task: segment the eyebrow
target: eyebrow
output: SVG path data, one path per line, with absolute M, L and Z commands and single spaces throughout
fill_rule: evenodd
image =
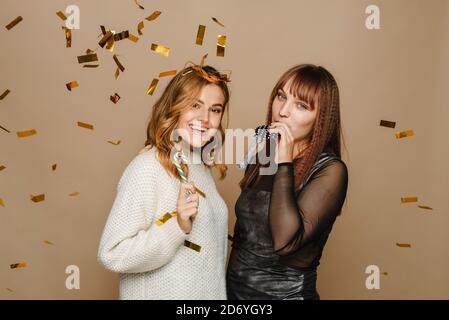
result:
M 304 101 L 299 99 L 295 99 L 299 102 L 302 103 L 309 108 L 311 108 L 312 109 L 310 105 Z M 286 95 L 285 91 L 281 88 L 279 88 L 278 91 L 279 93 L 279 91 L 285 95 Z
M 212 105 L 212 107 L 217 106 L 222 107 L 223 109 L 223 105 L 220 103 L 216 103 Z M 204 102 L 202 100 L 198 99 L 198 102 L 202 104 L 204 104 Z

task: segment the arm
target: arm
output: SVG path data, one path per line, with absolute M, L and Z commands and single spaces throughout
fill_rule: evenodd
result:
M 105 268 L 114 272 L 125 273 L 136 273 L 150 271 L 161 267 L 169 262 L 183 243 L 187 236 L 180 228 L 175 217 L 169 220 L 160 227 L 153 222 L 166 212 L 155 212 L 158 196 L 157 180 L 159 171 L 161 170 L 159 162 L 153 154 L 143 154 L 135 157 L 125 170 L 118 184 L 117 193 L 102 236 L 98 253 L 98 260 Z M 150 220 L 145 216 L 152 215 Z
M 287 255 L 299 249 L 332 225 L 340 211 L 346 196 L 348 177 L 346 165 L 340 161 L 331 160 L 322 168 L 314 174 L 295 200 L 293 166 L 291 162 L 279 164 L 277 172 L 274 177 L 269 214 L 269 218 L 275 252 L 280 255 Z

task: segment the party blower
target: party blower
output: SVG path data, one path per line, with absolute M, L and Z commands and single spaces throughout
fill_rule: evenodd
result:
M 257 152 L 257 148 L 258 144 L 268 139 L 272 139 L 277 142 L 278 134 L 279 133 L 270 133 L 268 129 L 270 127 L 267 125 L 261 125 L 257 127 L 256 127 L 254 135 L 251 143 L 249 147 L 248 152 L 243 159 L 238 165 L 239 169 L 240 169 L 244 170 L 250 162 Z

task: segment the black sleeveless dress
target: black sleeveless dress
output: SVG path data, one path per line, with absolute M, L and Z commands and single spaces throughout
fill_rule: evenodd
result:
M 347 183 L 347 168 L 340 158 L 329 153 L 322 153 L 301 185 L 298 191 L 294 192 L 293 163 L 282 163 L 278 165 L 277 172 L 273 175 L 259 175 L 258 180 L 251 186 L 243 190 L 235 205 L 236 219 L 231 254 L 226 275 L 228 300 L 276 299 L 291 300 L 320 299 L 316 286 L 317 275 L 316 271 L 323 249 L 336 218 L 339 214 L 346 195 Z M 275 251 L 275 242 L 278 247 Z

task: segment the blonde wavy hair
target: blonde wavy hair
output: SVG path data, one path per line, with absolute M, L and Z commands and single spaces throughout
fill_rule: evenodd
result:
M 226 126 L 227 128 L 229 117 L 228 106 L 230 94 L 227 84 L 229 80 L 228 75 L 220 74 L 214 67 L 193 64 L 181 70 L 169 83 L 162 94 L 153 107 L 151 117 L 147 127 L 147 139 L 144 147 L 139 153 L 144 152 L 154 147 L 158 150 L 158 158 L 163 167 L 172 175 L 179 180 L 180 178 L 170 156 L 174 146 L 174 141 L 172 141 L 172 133 L 177 128 L 181 114 L 190 109 L 197 101 L 203 87 L 210 84 L 214 84 L 220 87 L 224 96 L 224 100 L 222 118 L 217 133 L 221 135 L 222 146 L 226 135 L 223 128 L 223 116 L 226 111 Z M 220 174 L 219 180 L 226 178 L 227 166 L 213 161 L 204 161 L 202 156 L 202 161 L 206 166 L 214 168 L 218 170 Z M 213 159 L 216 149 L 216 144 L 211 148 L 208 158 Z M 213 137 L 206 145 L 201 148 L 201 152 L 210 144 L 215 142 Z M 188 167 L 182 164 L 185 173 L 188 174 Z

